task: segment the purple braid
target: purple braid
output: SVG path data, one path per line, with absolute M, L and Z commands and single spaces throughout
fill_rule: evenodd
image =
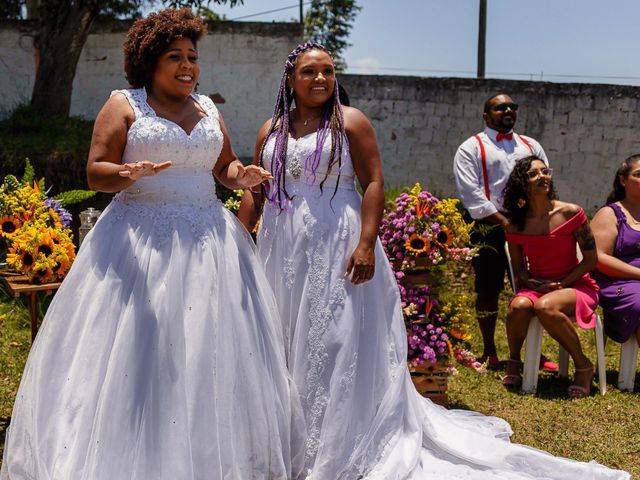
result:
M 286 189 L 286 161 L 289 132 L 293 125 L 290 118 L 292 102 L 294 95 L 287 82 L 288 76 L 294 72 L 297 59 L 302 54 L 313 49 L 321 50 L 331 55 L 328 49 L 319 43 L 308 41 L 297 47 L 288 55 L 281 80 L 278 94 L 272 116 L 270 127 L 260 150 L 259 159 L 260 166 L 264 167 L 264 149 L 271 136 L 275 136 L 275 143 L 271 158 L 271 172 L 274 178 L 274 190 L 266 193 L 268 200 L 277 204 L 282 210 L 291 198 Z M 338 180 L 332 198 L 336 194 L 339 183 L 339 175 L 342 168 L 342 154 L 346 137 L 343 111 L 339 100 L 337 79 L 333 97 L 326 105 L 318 127 L 315 151 L 305 159 L 305 169 L 311 172 L 315 181 L 316 172 L 320 162 L 323 144 L 330 132 L 332 141 L 331 154 L 328 171 L 320 185 L 321 190 L 335 163 L 338 163 Z

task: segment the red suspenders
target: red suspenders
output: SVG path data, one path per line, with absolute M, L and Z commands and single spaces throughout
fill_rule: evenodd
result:
M 490 200 L 490 191 L 488 179 L 488 174 L 486 157 L 486 153 L 484 145 L 479 135 L 474 135 L 479 145 L 480 149 L 482 165 L 483 178 L 484 184 L 484 188 L 487 199 Z M 525 138 L 518 134 L 514 132 L 515 136 L 521 140 L 529 149 L 532 155 L 536 155 L 535 154 L 531 145 Z

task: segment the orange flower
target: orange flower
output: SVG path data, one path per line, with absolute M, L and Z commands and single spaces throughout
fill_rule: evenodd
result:
M 428 318 L 431 311 L 433 307 L 433 301 L 432 301 L 430 296 L 427 296 L 426 300 L 425 309 L 425 318 Z
M 471 334 L 464 330 L 456 327 L 455 327 L 450 330 L 450 334 L 452 337 L 462 341 L 467 341 L 471 339 Z
M 417 218 L 420 219 L 424 216 L 429 214 L 431 210 L 431 206 L 428 202 L 424 200 L 421 200 L 417 202 L 415 209 Z

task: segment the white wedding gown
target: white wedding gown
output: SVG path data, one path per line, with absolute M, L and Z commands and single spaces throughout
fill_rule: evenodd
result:
M 71 270 L 51 304 L 26 365 L 6 439 L 1 480 L 283 480 L 295 476 L 295 456 L 290 452 L 292 411 L 281 329 L 272 293 L 245 229 L 216 198 L 212 168 L 223 146 L 217 111 L 209 98 L 193 94 L 207 114 L 189 135 L 173 122 L 157 117 L 148 105 L 144 89 L 124 91 L 137 117 L 128 133 L 123 162 L 172 160 L 173 167 L 153 177 L 145 177 L 117 195 L 86 238 Z
M 288 145 L 286 188 L 293 199 L 282 211 L 274 204 L 265 204 L 258 239 L 258 250 L 275 293 L 283 323 L 289 366 L 301 396 L 308 434 L 304 447 L 306 479 L 311 480 L 420 480 L 629 479 L 628 474 L 606 468 L 594 462 L 582 463 L 555 457 L 539 450 L 508 442 L 512 432 L 506 421 L 468 411 L 445 409 L 420 396 L 414 388 L 406 366 L 407 344 L 397 285 L 379 240 L 375 248 L 376 261 L 374 279 L 356 287 L 344 277 L 348 261 L 359 240 L 361 220 L 361 198 L 354 188 L 354 172 L 349 155 L 345 152 L 339 181 L 336 166 L 325 182 L 322 194 L 319 187 L 327 170 L 331 139 L 327 138 L 315 179 L 305 166 L 305 160 L 316 148 L 316 133 L 297 139 L 290 138 Z M 264 157 L 268 167 L 275 142 L 272 137 L 265 147 Z M 334 197 L 336 182 L 339 187 Z

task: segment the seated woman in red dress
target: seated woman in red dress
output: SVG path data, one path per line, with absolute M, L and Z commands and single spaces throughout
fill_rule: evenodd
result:
M 594 372 L 593 364 L 583 353 L 573 319 L 579 327 L 587 329 L 595 327 L 595 310 L 598 304 L 598 287 L 588 273 L 595 267 L 597 260 L 595 241 L 582 208 L 577 205 L 559 201 L 553 187 L 552 170 L 533 155 L 517 162 L 508 180 L 504 195 L 504 205 L 510 216 L 510 225 L 507 229 L 507 239 L 518 290 L 510 302 L 507 323 L 507 333 L 510 352 L 510 357 L 503 383 L 508 386 L 520 386 L 521 350 L 526 337 L 530 318 L 537 316 L 545 330 L 564 347 L 574 361 L 575 369 L 574 383 L 569 387 L 568 395 L 575 398 L 589 396 Z M 582 260 L 578 260 L 576 242 L 582 253 Z

